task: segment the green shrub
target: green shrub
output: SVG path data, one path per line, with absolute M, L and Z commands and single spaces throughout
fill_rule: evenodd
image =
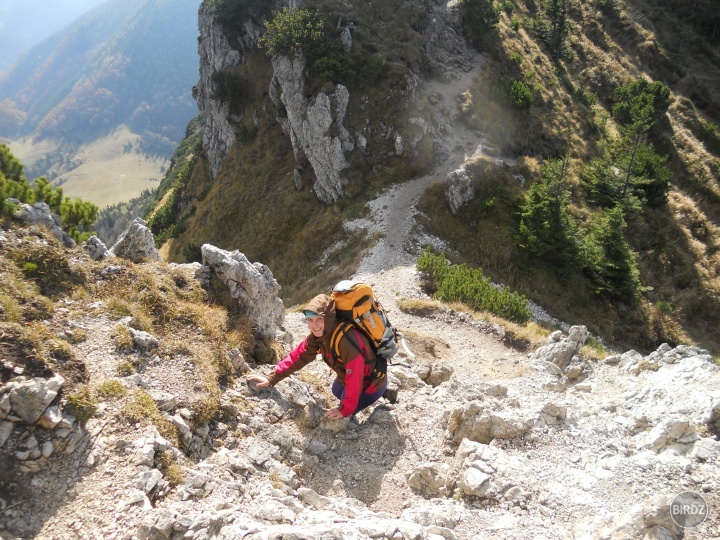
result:
M 476 310 L 488 311 L 507 320 L 523 324 L 527 323 L 531 318 L 527 299 L 523 296 L 512 292 L 506 287 L 500 287 L 493 285 L 489 279 L 483 276 L 482 270 L 478 268 L 470 268 L 465 265 L 451 265 L 443 255 L 434 255 L 428 247 L 418 259 L 417 269 L 433 282 L 436 288 L 434 297 L 444 302 L 461 302 Z
M 499 21 L 499 9 L 492 0 L 460 0 L 459 4 L 468 23 L 473 30 L 484 27 L 493 27 L 497 25 Z
M 322 80 L 329 80 L 336 83 L 348 81 L 353 79 L 355 75 L 354 63 L 351 56 L 347 55 L 333 53 L 317 60 L 313 65 L 313 69 Z
M 514 10 L 514 3 L 510 0 L 505 0 L 502 5 L 502 8 L 507 14 L 511 14 Z
M 533 94 L 531 89 L 524 81 L 514 80 L 511 84 L 508 91 L 512 105 L 519 109 L 527 109 L 532 105 L 533 99 Z
M 584 270 L 592 283 L 595 293 L 607 296 L 613 300 L 624 301 L 629 304 L 635 303 L 639 296 L 640 290 L 640 276 L 636 253 L 632 251 L 624 236 L 627 226 L 622 208 L 618 206 L 606 211 L 596 218 L 585 238 L 583 260 L 585 266 Z
M 275 13 L 271 21 L 265 21 L 266 33 L 259 39 L 260 45 L 266 49 L 269 56 L 279 55 L 293 57 L 300 52 L 304 53 L 307 58 L 317 58 L 326 47 L 326 39 L 324 31 L 324 21 L 319 11 L 313 11 L 303 8 L 302 9 L 287 7 Z
M 512 30 L 516 32 L 520 30 L 521 22 L 517 17 L 513 17 L 510 22 L 510 26 Z
M 510 54 L 510 58 L 511 62 L 518 64 L 521 64 L 524 58 L 523 57 L 519 52 L 513 52 Z
M 577 90 L 576 95 L 580 102 L 591 108 L 598 103 L 598 99 L 597 95 L 591 92 L 587 92 L 581 89 Z
M 575 264 L 580 242 L 578 228 L 568 213 L 570 192 L 566 178 L 569 156 L 564 159 L 549 159 L 542 167 L 542 181 L 532 184 L 525 197 L 525 201 L 520 210 L 519 245 L 522 249 L 559 267 L 565 267 Z
M 250 18 L 259 19 L 264 16 L 269 15 L 271 3 L 266 0 L 207 0 L 207 3 L 215 8 L 215 15 L 218 22 L 227 29 L 239 31 L 244 21 Z

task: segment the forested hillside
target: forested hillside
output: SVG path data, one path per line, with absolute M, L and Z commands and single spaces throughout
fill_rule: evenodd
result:
M 364 215 L 364 203 L 385 187 L 435 171 L 438 183 L 423 196 L 420 206 L 425 231 L 446 240 L 448 258 L 482 268 L 495 282 L 508 284 L 565 321 L 585 324 L 608 343 L 650 349 L 660 343 L 696 343 L 720 351 L 720 214 L 719 13 L 712 2 L 594 0 L 510 1 L 463 0 L 455 12 L 430 1 L 343 6 L 321 1 L 305 3 L 303 9 L 269 13 L 254 2 L 219 0 L 203 5 L 238 54 L 239 63 L 215 71 L 201 84 L 234 131 L 234 141 L 215 174 L 212 164 L 220 146 L 207 127 L 217 130 L 220 112 L 206 126 L 204 147 L 177 162 L 159 191 L 161 198 L 149 221 L 170 260 L 190 258 L 205 241 L 242 252 L 268 265 L 281 283 L 286 300 L 299 301 L 310 291 L 326 287 L 339 275 L 349 275 L 363 247 L 376 240 L 342 228 L 342 222 Z M 325 141 L 341 140 L 346 166 L 337 185 L 342 195 L 333 205 L 318 201 L 321 172 L 311 150 L 298 150 L 297 138 L 305 135 L 291 127 L 297 102 L 281 89 L 283 56 L 297 59 L 292 69 L 305 65 L 298 82 L 311 110 L 325 99 L 336 104 L 345 87 L 349 94 L 346 114 L 331 118 Z M 446 201 L 446 157 L 466 148 L 443 148 L 448 132 L 461 126 L 483 137 L 483 153 L 502 159 L 503 167 L 486 158 L 469 159 L 463 167 L 474 194 L 453 214 Z M 472 88 L 457 98 L 427 91 L 433 78 L 453 80 L 453 68 L 472 70 L 476 62 L 484 62 Z M 450 38 L 454 29 L 484 57 L 471 61 Z M 439 20 L 450 28 L 439 35 Z M 313 31 L 294 34 L 303 25 Z
M 170 156 L 173 148 L 182 137 L 185 124 L 197 112 L 190 90 L 197 79 L 197 0 L 131 0 L 108 3 L 79 20 L 64 31 L 38 45 L 20 62 L 0 80 L 0 135 L 12 140 L 29 135 L 37 139 L 49 139 L 73 148 L 91 142 L 124 124 L 143 138 L 140 150 L 147 155 Z

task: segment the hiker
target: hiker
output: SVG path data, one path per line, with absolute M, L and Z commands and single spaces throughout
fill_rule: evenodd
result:
M 339 340 L 339 357 L 330 346 L 330 339 L 336 324 L 336 317 L 334 301 L 329 295 L 321 294 L 312 299 L 303 310 L 309 328 L 310 334 L 277 365 L 270 376 L 252 375 L 248 376 L 248 380 L 256 382 L 259 389 L 273 386 L 290 375 L 301 369 L 315 359 L 317 354 L 321 354 L 324 361 L 337 375 L 332 387 L 332 392 L 340 401 L 340 405 L 325 412 L 324 417 L 335 420 L 350 416 L 366 408 L 383 396 L 387 387 L 386 364 L 378 361 L 379 370 L 375 370 L 376 356 L 366 336 L 354 327 Z

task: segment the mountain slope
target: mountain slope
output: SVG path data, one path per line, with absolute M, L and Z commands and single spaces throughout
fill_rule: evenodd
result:
M 196 80 L 197 66 L 195 41 L 197 1 L 134 0 L 130 2 L 110 2 L 77 22 L 59 35 L 38 46 L 0 81 L 0 89 L 5 115 L 23 119 L 13 128 L 4 125 L 2 135 L 12 138 L 31 134 L 36 139 L 48 139 L 75 146 L 95 140 L 124 124 L 136 133 L 145 135 L 145 152 L 167 155 L 168 145 L 180 141 L 186 123 L 196 112 L 190 96 L 190 89 Z
M 493 280 L 518 290 L 562 321 L 581 321 L 608 344 L 650 350 L 662 343 L 695 343 L 720 351 L 716 329 L 720 321 L 720 194 L 717 78 L 718 40 L 702 14 L 715 21 L 710 2 L 687 7 L 676 2 L 560 2 L 567 10 L 552 14 L 553 3 L 505 2 L 497 12 L 497 24 L 478 22 L 464 6 L 484 3 L 479 0 L 460 4 L 425 1 L 343 6 L 317 0 L 306 5 L 324 15 L 328 48 L 318 55 L 268 58 L 257 41 L 263 30 L 257 20 L 223 21 L 213 11 L 229 2 L 204 3 L 201 9 L 201 78 L 196 96 L 206 118 L 203 145 L 183 183 L 161 183 L 160 220 L 150 224 L 164 243 L 162 251 L 170 260 L 182 261 L 208 240 L 228 249 L 237 248 L 270 266 L 282 284 L 286 302 L 297 302 L 357 268 L 359 255 L 381 235 L 341 226 L 366 214 L 365 203 L 393 185 L 430 174 L 437 182 L 420 198 L 419 228 L 443 240 L 450 260 L 480 266 Z M 557 231 L 549 249 L 522 240 L 520 223 L 534 192 L 547 180 L 547 167 L 563 159 L 565 239 Z M 656 81 L 669 95 L 650 130 L 633 139 L 614 109 L 621 93 L 639 81 Z M 617 184 L 621 169 L 635 182 L 656 181 L 661 195 L 649 204 L 641 188 L 622 201 Z M 592 191 L 598 171 L 618 171 L 603 177 L 624 216 L 609 227 L 613 206 Z M 433 86 L 435 80 L 455 81 L 479 66 L 481 70 L 469 88 L 450 91 Z M 449 174 L 466 182 L 469 194 L 451 209 L 452 182 L 442 183 Z M 641 141 L 644 169 L 633 172 L 629 140 Z M 555 257 L 556 248 L 563 240 L 567 254 Z M 551 42 L 556 22 L 558 43 Z
M 1 0 L 0 5 L 0 75 L 11 67 L 31 48 L 46 38 L 60 32 L 63 28 L 88 11 L 107 0 L 79 0 L 62 4 L 50 4 L 41 0 Z M 37 15 L 42 12 L 42 16 Z

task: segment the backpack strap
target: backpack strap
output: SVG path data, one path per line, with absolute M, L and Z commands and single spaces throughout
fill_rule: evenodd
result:
M 354 329 L 361 333 L 351 322 L 342 322 L 337 325 L 330 338 L 330 346 L 333 353 L 340 359 L 340 350 L 339 346 L 342 338 L 346 337 L 348 341 L 352 346 L 364 359 L 366 363 L 372 366 L 372 370 L 368 377 L 370 379 L 376 377 L 381 378 L 386 376 L 387 370 L 387 363 L 383 358 L 376 354 L 374 359 L 368 358 L 364 353 L 350 330 Z

